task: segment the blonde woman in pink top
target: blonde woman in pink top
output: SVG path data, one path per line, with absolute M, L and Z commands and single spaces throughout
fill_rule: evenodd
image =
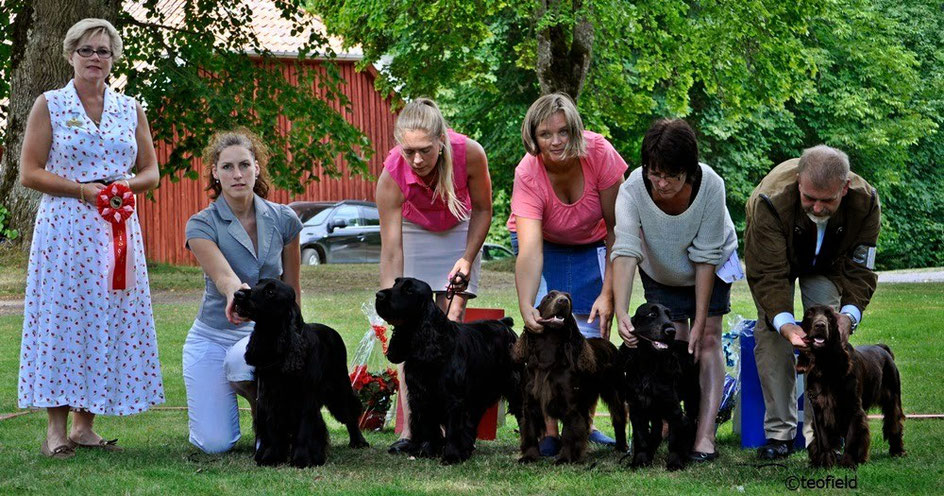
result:
M 487 235 L 492 218 L 491 187 L 485 152 L 479 143 L 450 129 L 436 104 L 431 99 L 421 98 L 406 105 L 398 117 L 394 131 L 398 145 L 390 151 L 379 179 L 376 193 L 381 229 L 381 288 L 392 287 L 397 277 L 413 277 L 428 283 L 435 293 L 438 306 L 448 313 L 450 320 L 462 320 L 468 300 L 475 297 L 478 285 L 481 261 L 481 248 Z M 410 414 L 408 404 L 403 401 L 404 427 L 400 439 L 390 446 L 389 453 L 409 453 L 413 451 L 409 422 Z M 446 300 L 446 289 L 451 280 L 457 292 L 451 305 Z M 399 367 L 400 390 L 406 399 L 406 385 L 402 363 Z
M 535 304 L 547 289 L 571 293 L 574 314 L 582 334 L 609 340 L 613 314 L 612 271 L 609 259 L 614 237 L 616 199 L 627 165 L 609 142 L 599 134 L 584 130 L 581 118 L 572 100 L 565 94 L 556 93 L 543 96 L 534 102 L 528 111 L 522 126 L 522 137 L 527 153 L 516 168 L 508 229 L 512 232 L 512 244 L 517 254 L 515 273 L 519 308 L 526 327 L 536 331 L 542 330 Z M 540 445 L 542 455 L 553 456 L 559 449 L 556 420 L 548 419 L 547 434 Z M 615 441 L 592 428 L 590 441 L 615 445 Z

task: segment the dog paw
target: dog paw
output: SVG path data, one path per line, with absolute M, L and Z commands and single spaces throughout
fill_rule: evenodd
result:
M 256 452 L 254 459 L 258 466 L 275 466 L 280 464 L 283 460 L 278 454 L 273 451 L 269 449 L 264 449 Z
M 560 465 L 578 463 L 579 461 L 578 459 L 573 457 L 567 456 L 560 456 L 555 460 L 554 464 L 556 465 Z
M 365 439 L 361 438 L 362 439 L 351 439 L 348 446 L 353 449 L 358 449 L 369 448 L 369 443 Z
M 849 469 L 856 470 L 859 464 L 858 461 L 849 456 L 845 456 L 839 461 L 839 466 Z
M 685 465 L 683 458 L 679 454 L 675 453 L 669 453 L 667 459 L 666 469 L 671 472 L 683 469 Z
M 903 457 L 907 455 L 907 451 L 903 449 L 901 449 L 896 451 L 894 450 L 890 450 L 889 454 L 893 457 Z
M 538 459 L 538 457 L 533 455 L 524 455 L 518 459 L 518 463 L 521 464 L 530 464 L 536 462 Z
M 647 454 L 643 453 L 637 453 L 633 458 L 630 466 L 633 468 L 648 467 L 652 465 L 652 459 Z

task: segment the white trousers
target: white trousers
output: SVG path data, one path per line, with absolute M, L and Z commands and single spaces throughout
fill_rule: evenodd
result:
M 196 320 L 188 335 L 183 348 L 183 374 L 187 398 L 190 443 L 207 453 L 220 453 L 230 450 L 240 437 L 239 414 L 236 393 L 230 383 L 253 380 L 253 368 L 245 363 L 244 355 L 249 338 L 248 334 L 233 343 L 229 340 L 214 339 L 213 332 L 207 332 L 207 326 Z

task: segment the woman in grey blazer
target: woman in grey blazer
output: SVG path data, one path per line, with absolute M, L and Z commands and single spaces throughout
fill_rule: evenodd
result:
M 187 245 L 205 272 L 205 291 L 198 314 L 188 334 L 183 350 L 183 371 L 187 395 L 190 442 L 208 454 L 228 451 L 240 437 L 238 408 L 236 394 L 246 397 L 255 413 L 255 387 L 252 368 L 245 363 L 244 353 L 253 325 L 233 311 L 233 295 L 238 289 L 247 288 L 264 278 L 278 278 L 293 287 L 299 304 L 301 294 L 299 277 L 300 255 L 298 235 L 303 225 L 289 207 L 265 200 L 269 189 L 266 170 L 268 151 L 259 139 L 247 129 L 215 133 L 203 154 L 209 185 L 207 189 L 214 202 L 190 218 L 186 227 Z

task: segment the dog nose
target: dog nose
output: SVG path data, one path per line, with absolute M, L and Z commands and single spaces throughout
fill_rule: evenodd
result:
M 674 338 L 676 334 L 676 329 L 673 327 L 669 327 L 664 330 L 665 334 L 670 338 Z
M 379 301 L 383 301 L 386 297 L 385 293 L 382 291 L 378 291 L 375 295 L 376 300 Z

